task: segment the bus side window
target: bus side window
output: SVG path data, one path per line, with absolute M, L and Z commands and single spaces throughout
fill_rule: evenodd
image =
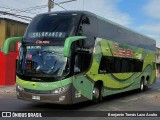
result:
M 125 73 L 130 72 L 130 68 L 131 68 L 130 64 L 130 60 L 127 58 L 122 58 L 121 61 L 121 73 Z
M 102 56 L 98 72 L 100 73 L 98 74 L 111 73 L 120 73 L 135 72 L 142 72 L 143 65 L 143 61 L 135 59 L 127 58 L 109 57 L 111 56 Z
M 115 69 L 114 73 L 121 73 L 121 59 L 119 58 L 115 58 Z
M 83 53 L 79 53 L 75 55 L 74 71 L 75 75 L 76 74 L 87 71 L 89 69 L 91 62 L 91 57 L 93 57 L 89 54 Z
M 113 73 L 114 71 L 114 57 L 110 57 L 102 56 L 100 64 L 99 71 L 100 74 L 107 73 Z
M 81 59 L 79 54 L 75 55 L 74 68 L 74 73 L 78 73 L 81 72 Z
M 95 36 L 96 38 L 98 33 L 97 30 L 98 32 L 97 28 L 98 30 L 97 22 L 97 18 L 96 18 L 89 16 L 83 16 L 83 17 L 79 26 L 78 33 L 78 35 L 86 36 L 87 38 L 85 40 L 85 46 L 83 47 L 93 47 L 95 42 Z
M 133 59 L 128 60 L 130 61 L 130 66 L 129 64 L 130 68 L 129 72 L 134 72 L 135 67 Z
M 86 27 L 87 29 L 90 23 L 89 18 L 85 16 L 84 16 L 81 21 L 79 27 L 78 31 L 78 35 L 86 35 L 84 34 L 86 29 Z
M 134 60 L 135 66 L 136 66 L 134 70 L 134 72 L 142 72 L 143 62 L 143 61 L 138 60 Z

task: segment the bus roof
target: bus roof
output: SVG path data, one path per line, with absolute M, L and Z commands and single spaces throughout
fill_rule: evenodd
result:
M 145 38 L 145 39 L 142 40 L 144 41 L 139 41 L 139 40 L 135 42 L 142 42 L 140 43 L 147 42 L 152 43 L 152 45 L 155 44 L 156 46 L 156 41 L 152 38 L 150 37 L 139 33 L 126 27 L 119 24 L 111 21 L 105 18 L 99 16 L 93 13 L 86 11 L 54 11 L 56 12 L 43 13 L 39 15 L 46 14 L 76 14 L 83 15 L 84 14 L 89 16 L 96 17 L 98 20 L 103 21 L 107 23 L 118 27 L 124 30 L 126 30 L 131 33 L 138 35 L 137 36 Z
M 98 17 L 97 18 L 102 20 L 108 23 L 113 24 L 120 27 L 121 28 L 122 28 L 135 33 L 144 36 L 142 37 L 146 37 L 155 41 L 154 39 L 150 37 L 143 34 L 137 32 L 128 28 L 117 23 L 107 19 L 103 17 L 97 15 L 88 11 L 54 11 L 56 12 L 42 13 L 43 14 L 54 14 L 52 13 L 57 14 L 84 14 L 89 15 L 94 17 Z

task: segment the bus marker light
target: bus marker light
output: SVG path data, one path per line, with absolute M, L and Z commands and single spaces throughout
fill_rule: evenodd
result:
M 57 90 L 55 90 L 54 93 L 57 94 L 60 92 Z
M 20 87 L 22 86 L 17 85 L 17 88 L 21 91 L 25 90 L 23 89 L 25 88 Z

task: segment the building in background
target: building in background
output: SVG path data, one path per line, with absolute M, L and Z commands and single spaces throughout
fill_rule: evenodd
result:
M 14 37 L 23 36 L 26 29 L 28 25 L 28 23 L 20 22 L 20 21 L 7 18 L 1 17 L 0 20 L 0 86 L 13 85 L 15 84 L 16 72 L 16 59 L 18 54 L 17 44 L 19 43 L 11 43 L 9 50 L 9 55 L 6 56 L 2 53 L 1 49 L 2 50 L 5 40 L 10 37 Z
M 157 65 L 156 75 L 159 79 L 160 77 L 160 48 L 156 48 L 156 67 Z
M 7 18 L 0 18 L 0 49 L 2 49 L 3 45 L 5 40 L 10 37 L 14 37 L 23 36 L 26 29 L 28 25 L 28 23 L 26 23 L 14 20 Z M 13 42 L 10 46 L 10 51 L 15 51 L 16 47 L 16 44 L 14 43 Z

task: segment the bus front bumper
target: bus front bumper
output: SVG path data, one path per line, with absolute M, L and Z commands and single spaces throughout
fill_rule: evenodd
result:
M 32 90 L 21 88 L 17 85 L 16 88 L 17 94 L 17 98 L 20 99 L 29 101 L 42 102 L 48 103 L 61 104 L 73 104 L 72 99 L 71 90 L 72 92 L 72 85 L 68 85 L 67 89 L 62 92 L 58 93 L 51 93 L 51 91 L 44 91 Z

